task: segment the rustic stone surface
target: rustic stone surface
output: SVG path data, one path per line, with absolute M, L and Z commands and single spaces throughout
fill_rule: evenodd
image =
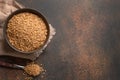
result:
M 53 39 L 49 46 L 48 46 L 44 52 L 37 60 L 37 61 L 40 65 L 42 63 L 44 67 L 47 71 L 43 78 L 41 78 L 41 76 L 35 78 L 35 80 L 120 80 L 120 41 L 120 22 L 119 24 L 120 18 L 120 9 L 119 11 L 120 6 L 120 2 L 119 0 L 113 1 L 115 0 L 60 0 L 29 0 L 17 0 L 22 3 L 26 6 L 33 8 L 35 8 L 41 12 L 46 16 L 48 20 L 56 29 L 57 34 L 56 35 Z M 24 80 L 25 75 L 22 75 L 22 71 L 3 68 L 1 66 L 0 71 L 0 80 Z

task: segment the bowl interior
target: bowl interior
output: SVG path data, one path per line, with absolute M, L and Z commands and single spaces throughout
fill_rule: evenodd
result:
M 49 24 L 48 23 L 46 19 L 42 14 L 37 11 L 33 9 L 29 9 L 25 8 L 24 9 L 20 9 L 16 11 L 9 15 L 5 23 L 5 25 L 3 29 L 4 36 L 6 40 L 10 47 L 11 47 L 15 50 L 22 53 L 29 53 L 27 54 L 32 53 L 39 51 L 40 50 L 41 50 L 48 40 L 50 32 Z M 7 36 L 7 30 L 6 32 L 7 29 L 9 20 L 15 15 L 20 13 L 24 13 L 22 12 L 27 12 L 32 13 L 40 17 L 41 19 L 42 17 L 42 19 L 46 25 L 47 31 L 47 36 L 45 37 L 47 37 L 43 45 L 39 48 L 32 51 L 26 52 L 20 50 L 11 45 L 11 44 Z

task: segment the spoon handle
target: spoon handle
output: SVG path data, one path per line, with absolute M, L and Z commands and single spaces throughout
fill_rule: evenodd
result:
M 7 63 L 9 62 L 0 61 L 0 66 L 13 68 L 13 64 Z
M 4 61 L 0 61 L 0 66 L 12 68 L 20 69 L 24 69 L 24 66 L 19 65 L 15 64 L 12 64 Z

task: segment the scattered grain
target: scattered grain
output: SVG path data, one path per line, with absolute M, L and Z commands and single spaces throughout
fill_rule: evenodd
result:
M 23 80 L 33 80 L 33 77 L 25 77 L 25 79 Z

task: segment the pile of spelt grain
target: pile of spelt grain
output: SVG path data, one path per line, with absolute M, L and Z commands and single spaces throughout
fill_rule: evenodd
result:
M 9 41 L 12 45 L 13 46 L 17 49 L 19 49 L 21 51 L 27 52 L 32 51 L 36 49 L 37 49 L 43 45 L 46 39 L 47 33 L 47 29 L 45 24 L 43 20 L 41 19 L 43 18 L 41 18 L 36 15 L 32 13 L 26 12 L 22 12 L 24 13 L 20 13 L 15 15 L 9 20 L 7 28 L 7 36 Z
M 26 73 L 32 76 L 37 76 L 41 73 L 44 72 L 44 71 L 43 67 L 39 65 L 34 63 L 29 63 L 31 64 L 26 65 L 24 69 Z

